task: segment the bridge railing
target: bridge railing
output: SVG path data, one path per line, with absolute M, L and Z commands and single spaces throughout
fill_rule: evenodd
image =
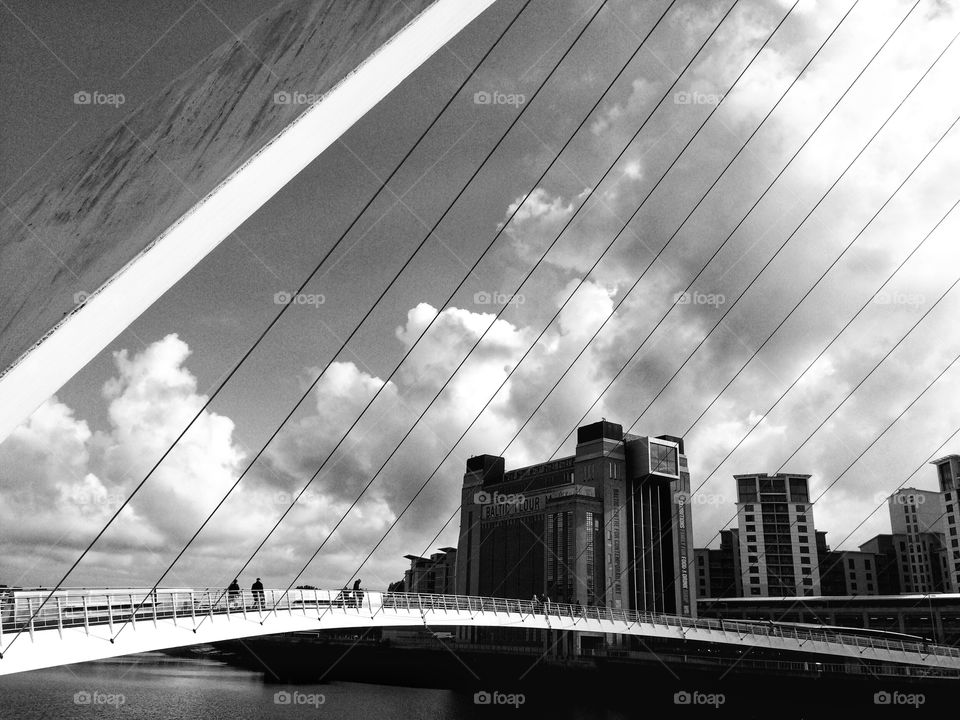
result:
M 0 590 L 0 647 L 4 647 L 4 636 L 22 629 L 28 632 L 108 625 L 111 632 L 123 625 L 166 620 L 195 624 L 205 617 L 236 616 L 266 619 L 274 608 L 279 612 L 312 616 L 333 611 L 370 617 L 382 612 L 419 613 L 425 622 L 429 614 L 487 614 L 524 617 L 537 616 L 572 619 L 576 625 L 583 621 L 604 621 L 622 626 L 623 631 L 640 624 L 678 629 L 682 635 L 698 630 L 756 638 L 761 637 L 791 641 L 803 646 L 808 642 L 842 644 L 861 654 L 869 650 L 896 651 L 930 656 L 960 658 L 960 648 L 858 635 L 830 630 L 764 622 L 685 617 L 575 604 L 502 598 L 415 593 L 375 592 L 345 588 L 340 590 L 299 589 L 295 590 L 225 591 L 221 588 L 186 589 L 97 589 L 71 588 L 58 591 L 45 603 L 49 590 Z
M 686 617 L 602 607 L 574 605 L 556 602 L 448 595 L 399 593 L 384 593 L 382 602 L 383 609 L 431 612 L 440 611 L 511 613 L 521 615 L 541 615 L 567 618 L 575 621 L 586 620 L 610 621 L 628 626 L 642 624 L 677 628 L 684 634 L 693 629 L 724 633 L 737 633 L 741 638 L 760 637 L 796 642 L 800 647 L 809 642 L 844 644 L 856 650 L 861 654 L 869 649 L 960 658 L 960 649 L 934 644 L 865 636 L 824 629 L 802 627 L 781 623 Z
M 0 593 L 0 647 L 4 646 L 2 637 L 23 629 L 31 634 L 40 630 L 76 628 L 106 625 L 112 630 L 128 623 L 135 628 L 137 623 L 167 620 L 196 622 L 204 617 L 240 615 L 266 616 L 272 609 L 314 615 L 318 609 L 330 608 L 356 612 L 370 608 L 369 595 L 364 603 L 365 592 L 313 590 L 301 590 L 227 591 L 221 588 L 187 589 L 137 589 L 111 590 L 70 588 L 58 590 L 48 601 L 49 590 L 11 591 Z

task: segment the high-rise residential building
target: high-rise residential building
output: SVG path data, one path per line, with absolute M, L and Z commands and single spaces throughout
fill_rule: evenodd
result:
M 759 474 L 736 475 L 741 574 L 744 596 L 795 596 L 820 594 L 819 564 L 812 506 L 809 497 L 808 475 L 779 473 L 775 475 Z
M 944 515 L 943 498 L 941 492 L 914 488 L 901 488 L 888 498 L 888 505 L 891 523 L 891 530 L 893 534 L 913 534 L 927 532 L 941 532 L 944 524 Z
M 578 428 L 575 455 L 507 471 L 503 457 L 481 455 L 469 459 L 464 474 L 457 571 L 457 593 L 527 598 L 548 595 L 553 601 L 689 615 L 694 611 L 692 519 L 688 503 L 690 480 L 682 439 L 670 436 L 644 437 L 625 435 L 620 425 L 605 420 Z
M 944 534 L 944 551 L 946 583 L 949 592 L 960 592 L 960 538 L 957 531 L 960 526 L 960 469 L 960 455 L 952 454 L 933 461 L 932 464 L 936 467 L 940 490 L 943 494 L 944 518 L 943 528 Z
M 943 555 L 937 551 L 943 546 L 946 526 L 942 492 L 909 488 L 902 488 L 888 498 L 892 534 L 896 537 L 901 586 L 904 592 L 935 592 L 944 590 Z

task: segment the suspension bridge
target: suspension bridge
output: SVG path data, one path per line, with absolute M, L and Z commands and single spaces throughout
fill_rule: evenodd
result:
M 785 653 L 821 656 L 960 671 L 960 649 L 879 637 L 866 637 L 837 630 L 796 625 L 703 619 L 565 604 L 490 597 L 365 591 L 268 589 L 225 594 L 222 589 L 61 589 L 36 613 L 50 590 L 19 591 L 7 602 L 0 627 L 0 637 L 26 627 L 25 637 L 0 658 L 0 675 L 162 649 L 292 632 L 381 627 L 491 627 L 632 636 L 644 639 L 659 638 L 781 651 Z
M 538 107 L 538 95 L 608 3 L 596 3 L 593 14 L 581 24 L 562 54 L 425 236 L 250 462 L 151 588 L 68 589 L 66 580 L 291 305 L 284 305 L 54 587 L 12 591 L 0 598 L 0 675 L 139 652 L 298 631 L 334 630 L 339 628 L 475 626 L 671 639 L 694 643 L 763 648 L 784 653 L 888 663 L 939 670 L 960 670 L 960 650 L 885 636 L 866 637 L 841 630 L 784 624 L 722 621 L 557 603 L 540 604 L 520 599 L 366 591 L 347 595 L 343 590 L 292 590 L 297 581 L 488 333 L 485 330 L 287 588 L 230 594 L 218 589 L 161 588 L 169 573 L 340 355 L 531 106 Z M 440 45 L 470 24 L 492 2 L 467 3 L 471 13 L 460 13 L 450 0 L 434 4 L 401 30 L 391 25 L 387 34 L 394 40 L 342 71 L 342 82 L 300 119 L 281 117 L 273 130 L 278 134 L 224 176 L 211 179 L 210 195 L 183 216 L 171 213 L 168 234 L 143 239 L 150 253 L 140 254 L 0 377 L 0 396 L 13 398 L 0 414 L 0 438 L 191 267 L 192 261 L 169 266 L 156 259 L 159 252 L 176 254 L 177 238 L 192 238 L 188 230 L 197 230 L 207 243 L 199 254 L 205 254 L 379 99 L 411 73 Z M 954 41 L 930 51 L 914 83 L 633 423 L 637 423 L 728 314 L 851 170 L 904 105 L 917 102 L 913 91 L 927 81 Z M 811 66 L 857 3 L 841 18 L 518 430 L 514 441 Z M 726 107 L 720 99 L 519 360 L 515 362 L 497 390 L 423 483 L 363 561 L 371 557 L 715 114 Z M 735 0 L 646 116 L 628 142 L 591 187 L 564 226 L 516 288 L 519 291 L 643 131 L 651 117 L 665 107 L 677 84 L 736 8 Z M 912 13 L 914 4 L 881 44 L 686 287 L 688 291 L 816 135 Z M 396 167 L 300 285 L 301 292 L 339 246 L 531 2 L 518 5 L 517 13 Z M 664 3 L 662 12 L 524 197 L 530 196 L 591 118 L 651 35 L 672 12 L 675 2 Z M 954 129 L 956 118 L 935 141 L 923 145 L 925 153 L 841 253 L 764 342 L 769 340 Z M 252 561 L 380 394 L 378 390 L 245 562 L 239 574 Z M 330 118 L 337 115 L 338 102 L 390 67 L 375 93 L 352 114 L 331 127 Z M 739 81 L 769 45 L 779 40 L 778 31 L 794 10 L 785 10 L 722 96 L 737 97 Z M 446 308 L 524 204 L 519 202 L 440 309 Z M 212 227 L 200 223 L 226 201 L 245 210 Z M 601 393 L 603 396 L 679 302 L 673 302 Z M 163 265 L 163 281 L 147 291 L 130 289 L 143 274 Z M 325 127 L 325 134 L 305 152 L 295 140 L 311 128 Z M 385 380 L 384 389 L 433 325 L 434 319 L 421 332 Z M 263 180 L 253 163 L 270 161 L 272 181 L 268 188 L 257 187 Z M 132 296 L 138 300 L 117 317 L 107 307 Z M 71 337 L 84 334 L 84 353 L 66 352 Z M 934 308 L 952 284 L 891 349 L 891 353 Z M 42 385 L 31 383 L 48 365 L 58 370 Z M 955 202 L 917 245 L 917 249 L 953 211 Z M 431 36 L 431 43 L 419 46 L 416 40 Z M 901 266 L 877 290 L 879 293 Z

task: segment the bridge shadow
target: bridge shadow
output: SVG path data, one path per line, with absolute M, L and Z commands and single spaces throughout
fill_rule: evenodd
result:
M 832 658 L 798 660 L 783 653 L 763 651 L 732 653 L 728 646 L 653 640 L 641 651 L 598 649 L 576 657 L 562 657 L 529 643 L 529 636 L 513 645 L 475 644 L 433 637 L 430 633 L 400 642 L 357 633 L 315 633 L 265 637 L 220 643 L 215 648 L 228 663 L 262 672 L 265 682 L 285 684 L 347 682 L 456 690 L 465 700 L 501 697 L 523 695 L 522 712 L 509 717 L 545 717 L 561 705 L 566 710 L 570 704 L 596 708 L 597 704 L 630 717 L 653 712 L 687 717 L 709 712 L 707 717 L 799 717 L 806 713 L 831 718 L 858 708 L 876 717 L 902 717 L 909 709 L 955 708 L 957 679 L 909 674 L 901 666 L 842 661 Z M 543 643 L 549 644 L 557 640 L 544 631 Z

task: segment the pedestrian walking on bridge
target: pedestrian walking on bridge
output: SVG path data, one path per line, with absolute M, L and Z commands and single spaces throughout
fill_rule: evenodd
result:
M 240 588 L 238 578 L 235 578 L 228 587 L 228 605 L 231 607 L 235 607 L 238 603 L 240 595 Z

